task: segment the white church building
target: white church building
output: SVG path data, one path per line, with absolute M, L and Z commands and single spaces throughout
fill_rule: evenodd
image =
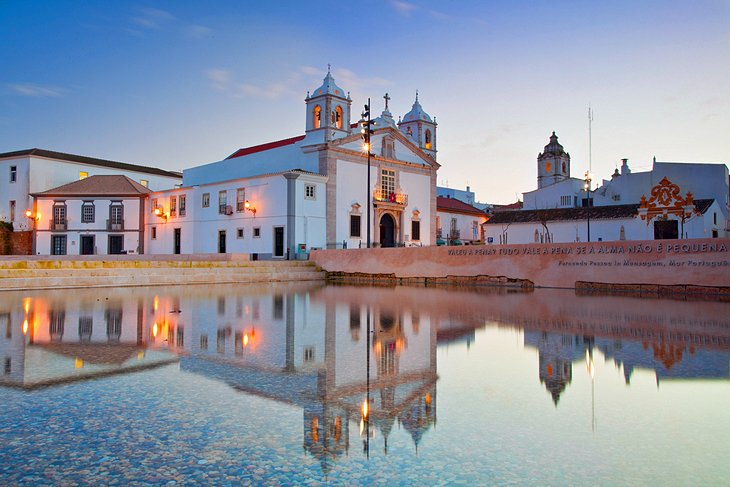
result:
M 374 120 L 369 159 L 358 124 L 351 121 L 352 100 L 328 72 L 321 86 L 306 96 L 305 134 L 238 150 L 224 160 L 183 170 L 182 187 L 151 193 L 147 210 L 146 248 L 153 254 L 238 252 L 254 254 L 259 258 L 291 258 L 312 248 L 357 248 L 366 246 L 369 232 L 373 246 L 435 245 L 436 221 L 437 124 L 422 108 L 417 95 L 411 110 L 396 124 L 388 106 L 389 98 L 386 93 L 384 111 Z
M 617 168 L 612 176 L 594 188 L 589 175 L 583 179 L 570 177 L 570 156 L 558 142 L 558 138 L 553 131 L 548 144 L 537 157 L 538 189 L 523 193 L 523 210 L 496 212 L 484 225 L 486 243 L 498 244 L 668 239 L 685 238 L 715 238 L 728 236 L 730 181 L 727 165 L 720 163 L 692 163 L 658 162 L 654 158 L 652 170 L 643 172 L 631 172 L 627 159 L 623 159 L 621 169 Z

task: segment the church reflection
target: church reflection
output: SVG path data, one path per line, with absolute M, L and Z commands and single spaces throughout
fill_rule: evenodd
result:
M 507 327 L 520 330 L 524 347 L 537 351 L 536 376 L 556 408 L 568 392 L 576 372 L 586 370 L 593 381 L 593 361 L 602 355 L 623 372 L 627 386 L 636 370 L 653 371 L 657 380 L 730 379 L 730 323 L 727 303 L 649 300 L 627 297 L 575 296 L 565 290 L 539 290 L 527 293 L 481 288 L 453 290 L 433 288 L 328 286 L 316 283 L 248 287 L 226 286 L 183 286 L 162 291 L 147 288 L 0 293 L 0 385 L 31 388 L 117 373 L 127 373 L 179 359 L 180 369 L 227 383 L 233 389 L 300 408 L 303 451 L 317 459 L 326 473 L 343 455 L 385 453 L 395 445 L 417 449 L 437 424 L 437 348 L 460 347 L 470 351 L 484 327 Z

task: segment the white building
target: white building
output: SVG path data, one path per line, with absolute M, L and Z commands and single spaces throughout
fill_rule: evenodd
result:
M 610 180 L 604 180 L 595 190 L 591 180 L 570 177 L 570 156 L 557 141 L 554 131 L 549 143 L 538 157 L 538 190 L 523 193 L 524 205 L 522 210 L 496 212 L 484 226 L 487 243 L 579 242 L 584 241 L 643 240 L 674 238 L 699 238 L 724 237 L 728 235 L 729 176 L 726 164 L 653 162 L 652 170 L 633 174 L 624 158 L 620 172 L 617 168 Z
M 32 221 L 25 217 L 26 210 L 31 209 L 33 203 L 31 194 L 41 192 L 94 175 L 123 175 L 153 190 L 171 188 L 181 183 L 181 174 L 175 172 L 149 167 L 39 149 L 0 153 L 0 220 L 12 222 L 16 231 L 26 231 L 32 229 Z
M 248 253 L 260 258 L 294 258 L 297 254 L 312 248 L 325 247 L 326 221 L 325 223 L 327 177 L 299 170 L 284 172 L 189 186 L 152 193 L 145 210 L 147 252 L 154 254 L 225 253 Z
M 484 211 L 457 199 L 439 196 L 437 199 L 437 244 L 472 244 L 482 241 L 482 226 L 487 220 L 487 216 Z
M 295 253 L 300 245 L 334 248 L 354 248 L 366 246 L 368 233 L 374 245 L 387 247 L 399 245 L 431 245 L 435 243 L 437 150 L 436 123 L 422 108 L 417 95 L 411 110 L 396 124 L 388 108 L 389 97 L 385 95 L 385 110 L 374 121 L 369 162 L 358 125 L 351 123 L 351 99 L 328 72 L 321 86 L 307 95 L 305 135 L 241 149 L 224 160 L 183 170 L 184 188 L 206 188 L 216 206 L 218 191 L 226 191 L 225 200 L 234 210 L 231 215 L 208 211 L 202 219 L 196 218 L 195 241 L 218 242 L 225 231 L 226 251 L 242 251 L 283 256 L 279 245 L 282 237 L 285 243 L 283 255 Z M 256 198 L 246 196 L 257 208 L 256 218 L 262 233 L 255 250 L 247 242 L 253 243 L 253 216 L 244 211 L 237 216 L 233 200 L 240 186 Z M 174 229 L 168 225 L 157 225 L 157 239 L 163 238 L 167 242 L 158 247 L 152 244 L 155 252 L 172 252 L 178 248 L 158 232 Z M 229 230 L 243 228 L 242 245 L 230 245 Z M 223 246 L 202 242 L 192 247 L 202 251 L 220 251 Z M 299 174 L 291 189 L 284 183 L 286 174 Z M 307 184 L 313 185 L 315 202 L 310 202 Z M 159 200 L 169 198 L 172 192 L 151 196 Z M 222 227 L 220 220 L 237 220 L 241 221 Z M 254 185 L 270 184 L 252 192 L 248 188 Z M 203 201 L 196 199 L 194 205 L 202 210 Z M 288 200 L 286 212 L 278 204 Z M 324 233 L 316 234 L 323 221 Z
M 144 222 L 144 212 L 145 200 L 150 193 L 149 189 L 123 175 L 96 175 L 32 195 L 35 199 L 30 220 L 35 222 L 34 243 L 35 254 L 46 255 L 91 255 L 100 254 L 145 253 Z

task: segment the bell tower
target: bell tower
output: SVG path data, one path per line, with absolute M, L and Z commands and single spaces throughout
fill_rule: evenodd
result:
M 537 160 L 538 172 L 537 180 L 539 189 L 559 182 L 570 178 L 570 157 L 569 153 L 565 152 L 563 146 L 558 143 L 558 138 L 554 131 L 553 131 L 548 145 L 545 146 L 543 152 L 538 154 Z
M 436 160 L 437 151 L 436 140 L 436 131 L 437 123 L 423 109 L 420 104 L 418 97 L 418 93 L 416 90 L 416 97 L 411 109 L 398 124 L 398 127 L 402 133 L 421 149 Z
M 350 122 L 351 98 L 341 88 L 337 86 L 328 65 L 328 71 L 321 86 L 311 94 L 308 92 L 305 100 L 306 106 L 306 139 L 308 144 L 325 143 L 335 139 L 347 136 L 351 133 Z

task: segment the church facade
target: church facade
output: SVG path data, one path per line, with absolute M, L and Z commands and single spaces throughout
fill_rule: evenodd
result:
M 256 253 L 262 258 L 282 258 L 314 248 L 359 248 L 367 246 L 369 234 L 372 246 L 435 245 L 436 223 L 437 123 L 422 108 L 417 95 L 411 110 L 396 122 L 389 110 L 389 97 L 386 93 L 384 110 L 374 121 L 369 150 L 365 150 L 360 124 L 352 121 L 352 100 L 328 72 L 321 86 L 306 95 L 305 131 L 304 135 L 240 149 L 223 160 L 183 170 L 183 187 L 151 194 L 146 214 L 165 215 L 148 223 L 148 247 L 152 253 L 190 253 L 231 252 Z M 187 225 L 180 219 L 179 196 L 185 194 Z M 191 211 L 197 212 L 194 218 L 189 217 Z

